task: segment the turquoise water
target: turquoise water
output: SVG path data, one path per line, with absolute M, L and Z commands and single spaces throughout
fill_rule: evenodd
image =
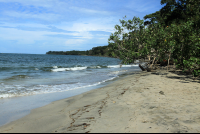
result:
M 0 98 L 6 98 L 10 97 L 23 96 L 48 93 L 59 92 L 70 90 L 75 90 L 79 88 L 93 86 L 100 84 L 106 81 L 111 80 L 117 77 L 121 74 L 131 69 L 138 69 L 138 65 L 124 65 L 120 68 L 119 62 L 121 62 L 119 59 L 106 57 L 88 56 L 59 55 L 31 54 L 0 54 Z
M 33 54 L 0 54 L 0 126 L 1 126 L 18 119 L 30 113 L 31 110 L 48 104 L 54 101 L 66 98 L 83 93 L 84 92 L 104 86 L 115 80 L 121 78 L 118 76 L 126 76 L 129 72 L 140 71 L 140 69 L 137 64 L 131 65 L 122 65 L 120 69 L 119 63 L 122 62 L 118 59 L 114 58 L 91 56 L 83 56 L 61 55 L 47 55 L 43 54 L 39 55 Z

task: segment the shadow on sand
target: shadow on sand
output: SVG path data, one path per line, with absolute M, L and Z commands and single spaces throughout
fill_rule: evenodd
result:
M 182 80 L 179 82 L 186 83 L 192 82 L 199 83 L 200 83 L 200 77 L 194 80 L 194 78 L 192 74 L 187 72 L 182 72 L 182 70 L 177 70 L 173 68 L 169 68 L 168 72 L 166 68 L 163 69 L 158 69 L 154 71 L 156 72 L 151 72 L 151 74 L 160 75 L 166 76 L 168 78 L 173 79 L 177 79 Z M 173 74 L 176 74 L 176 76 L 171 76 L 169 75 L 170 76 L 166 75 L 169 74 L 169 72 Z

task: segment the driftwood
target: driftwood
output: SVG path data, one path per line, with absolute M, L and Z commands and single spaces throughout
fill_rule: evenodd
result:
M 146 68 L 147 72 L 152 72 L 152 69 L 150 68 Z
M 143 67 L 139 64 L 140 69 L 143 71 L 152 72 L 152 69 L 147 66 L 146 68 Z
M 140 69 L 143 71 L 147 70 L 144 68 L 139 64 Z

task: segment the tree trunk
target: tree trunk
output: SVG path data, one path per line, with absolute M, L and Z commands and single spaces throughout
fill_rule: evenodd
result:
M 168 69 L 170 57 L 171 54 L 169 54 L 168 63 L 167 67 L 167 71 L 168 73 Z
M 152 68 L 152 66 L 156 58 L 155 56 L 154 58 L 151 65 L 150 66 L 151 70 Z
M 148 56 L 149 62 L 150 60 L 150 56 Z

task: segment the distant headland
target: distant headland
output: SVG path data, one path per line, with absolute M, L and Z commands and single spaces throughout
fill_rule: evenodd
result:
M 84 51 L 75 50 L 69 51 L 50 51 L 46 52 L 46 54 L 59 55 L 80 55 L 91 56 L 95 56 L 110 57 L 116 58 L 118 57 L 113 57 L 111 53 L 111 48 L 108 44 L 108 46 L 103 46 L 93 47 L 92 49 Z

